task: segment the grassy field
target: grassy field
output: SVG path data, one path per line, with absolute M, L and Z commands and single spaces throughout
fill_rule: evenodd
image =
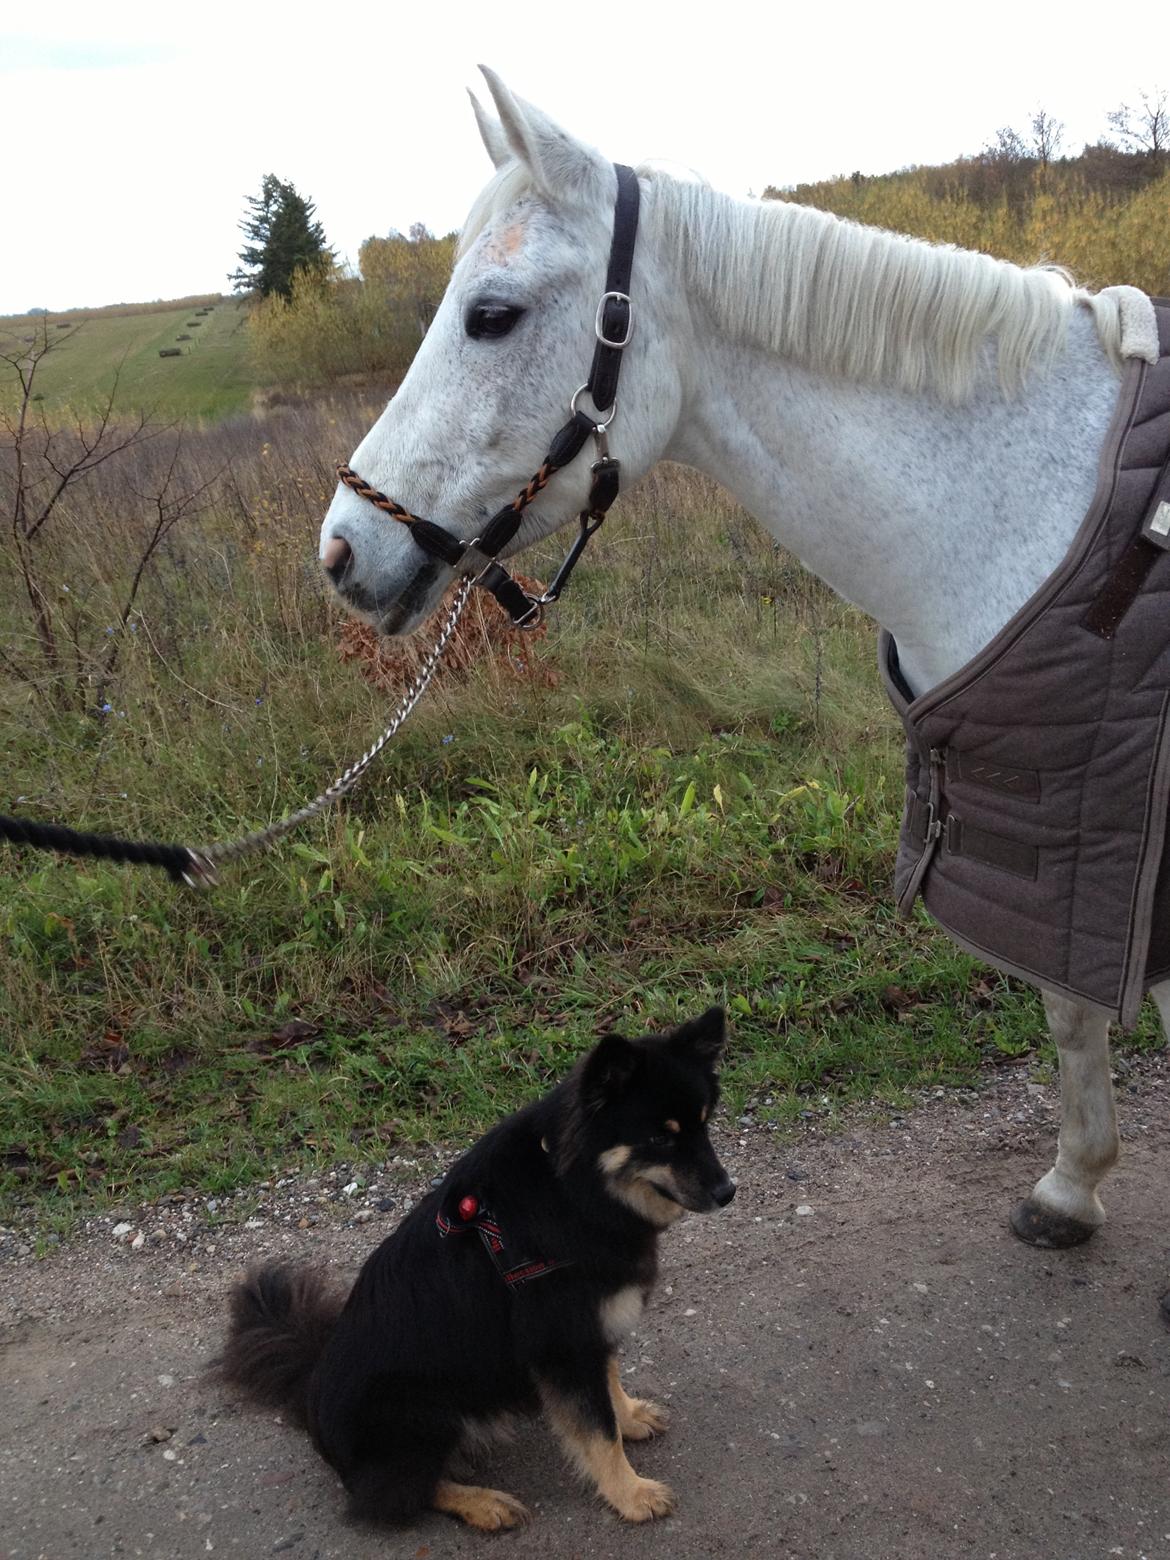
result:
M 254 383 L 246 349 L 244 308 L 238 299 L 225 297 L 212 302 L 181 300 L 172 306 L 148 305 L 139 312 L 126 312 L 131 306 L 42 317 L 29 316 L 0 319 L 0 350 L 34 346 L 46 323 L 53 348 L 38 368 L 35 390 L 42 398 L 36 405 L 51 418 L 71 409 L 92 411 L 107 402 L 116 375 L 120 375 L 116 410 L 124 415 L 146 411 L 159 420 L 220 418 L 247 407 Z M 20 386 L 7 370 L 0 378 L 0 407 L 13 405 Z M 180 347 L 181 357 L 159 358 L 160 348 Z M 196 308 L 211 305 L 211 314 L 199 318 Z
M 877 682 L 871 625 L 832 599 L 710 483 L 666 469 L 623 500 L 577 574 L 546 641 L 513 663 L 488 662 L 431 693 L 374 777 L 344 810 L 269 857 L 227 872 L 218 890 L 193 895 L 149 873 L 0 853 L 0 1199 L 64 1217 L 79 1208 L 186 1187 L 225 1190 L 294 1164 L 378 1162 L 395 1145 L 462 1140 L 560 1075 L 600 1030 L 664 1024 L 721 1000 L 736 1026 L 726 1076 L 730 1112 L 789 1118 L 859 1100 L 899 1101 L 911 1087 L 965 1083 L 1036 1046 L 1041 1027 L 1037 998 L 976 967 L 923 921 L 896 922 L 888 893 L 901 790 L 900 735 Z M 350 450 L 375 409 L 339 402 L 153 441 L 102 467 L 37 534 L 36 568 L 60 652 L 48 666 L 10 553 L 0 550 L 0 734 L 6 811 L 197 843 L 250 829 L 314 794 L 381 729 L 390 703 L 337 657 L 338 620 L 311 563 L 335 454 Z M 164 478 L 168 495 L 194 494 L 128 597 Z M 547 573 L 555 547 L 533 561 Z

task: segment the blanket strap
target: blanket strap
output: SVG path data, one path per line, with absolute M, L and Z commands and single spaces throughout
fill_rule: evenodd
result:
M 908 907 L 912 902 L 937 845 L 941 844 L 947 855 L 966 857 L 998 870 L 1034 881 L 1038 871 L 1038 852 L 1035 846 L 1024 844 L 969 823 L 947 807 L 941 784 L 943 769 L 948 776 L 1028 796 L 1029 782 L 1039 779 L 1030 771 L 983 765 L 949 749 L 945 754 L 932 749 L 929 756 L 931 784 L 929 803 L 915 796 L 910 798 L 907 821 L 909 841 L 922 853 L 902 900 Z
M 1170 549 L 1170 459 L 1168 459 L 1155 486 L 1153 497 L 1140 532 L 1130 543 L 1114 566 L 1104 586 L 1081 620 L 1082 626 L 1104 640 L 1111 640 L 1143 586 L 1154 564 L 1163 553 Z

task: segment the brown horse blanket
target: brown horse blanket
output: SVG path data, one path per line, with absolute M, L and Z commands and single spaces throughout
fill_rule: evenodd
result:
M 883 632 L 879 654 L 887 690 L 908 732 L 907 793 L 894 881 L 900 911 L 908 914 L 917 897 L 959 944 L 1007 973 L 1094 1004 L 1132 1026 L 1147 987 L 1170 974 L 1170 851 L 1167 847 L 1170 768 L 1170 300 L 1155 300 L 1160 352 L 1155 363 L 1127 360 L 1117 410 L 1102 453 L 1096 494 L 1065 560 L 974 660 L 915 700 L 900 677 L 895 643 Z

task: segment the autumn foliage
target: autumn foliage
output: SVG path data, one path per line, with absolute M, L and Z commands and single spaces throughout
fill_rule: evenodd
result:
M 312 386 L 342 382 L 397 382 L 404 375 L 445 291 L 453 260 L 455 237 L 436 238 L 417 225 L 410 234 L 368 239 L 360 249 L 360 276 L 353 276 L 334 264 L 300 269 L 293 278 L 290 297 L 270 296 L 257 305 L 249 321 L 250 344 L 259 371 L 271 382 L 286 385 Z
M 1069 268 L 1078 283 L 1094 289 L 1125 283 L 1159 296 L 1170 291 L 1170 244 L 1166 241 L 1170 202 L 1170 167 L 1102 145 L 1088 148 L 1081 157 L 1043 167 L 1036 159 L 985 155 L 941 168 L 919 168 L 875 178 L 856 175 L 784 191 L 768 189 L 764 197 L 797 201 L 863 223 L 990 254 L 1024 265 L 1050 262 Z

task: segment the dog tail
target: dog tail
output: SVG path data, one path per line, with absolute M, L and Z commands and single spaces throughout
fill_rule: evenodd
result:
M 230 1296 L 230 1320 L 225 1348 L 216 1365 L 222 1377 L 259 1404 L 284 1409 L 302 1426 L 307 1419 L 308 1382 L 344 1305 L 344 1297 L 334 1290 L 324 1274 L 315 1269 L 270 1265 L 249 1271 L 242 1282 L 235 1285 Z

